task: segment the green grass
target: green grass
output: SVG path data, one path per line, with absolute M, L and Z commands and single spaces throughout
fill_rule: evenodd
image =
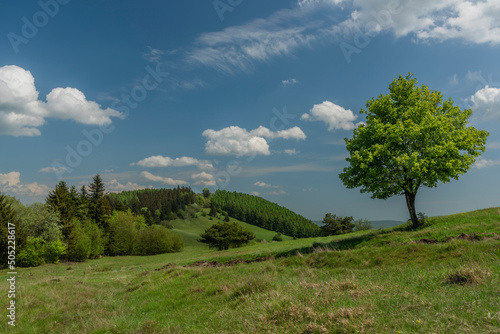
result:
M 63 263 L 33 268 L 18 269 L 16 328 L 8 328 L 5 318 L 0 324 L 0 332 L 27 333 L 500 333 L 500 208 L 492 208 L 464 214 L 430 218 L 425 227 L 414 231 L 402 226 L 373 231 L 366 231 L 340 236 L 292 240 L 254 245 L 218 252 L 193 241 L 199 231 L 213 222 L 203 218 L 174 222 L 174 228 L 185 237 L 186 248 L 183 252 L 146 257 L 107 257 L 82 263 Z M 184 266 L 197 261 L 212 261 L 227 262 L 234 259 L 251 260 L 268 257 L 267 261 L 229 266 Z M 478 235 L 471 240 L 453 239 L 463 233 Z M 0 288 L 6 294 L 7 282 L 1 279 Z M 435 240 L 437 243 L 423 243 L 421 239 Z M 2 309 L 6 309 L 8 300 L 5 296 Z

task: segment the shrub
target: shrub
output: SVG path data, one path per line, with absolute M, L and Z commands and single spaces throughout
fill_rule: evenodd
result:
M 138 238 L 138 242 L 136 245 L 135 253 L 138 255 L 152 255 L 170 252 L 178 252 L 182 250 L 185 245 L 181 236 L 170 231 L 162 226 L 156 225 L 154 226 L 148 227 L 139 231 Z
M 82 262 L 89 258 L 91 253 L 92 245 L 92 240 L 85 232 L 79 221 L 73 219 L 73 228 L 68 238 L 67 256 L 68 260 Z
M 138 238 L 138 218 L 129 211 L 125 212 L 114 212 L 109 222 L 109 238 L 106 253 L 109 255 L 130 255 L 133 253 L 135 244 Z
M 86 235 L 90 238 L 91 244 L 89 258 L 93 259 L 97 258 L 103 254 L 104 252 L 106 241 L 103 231 L 97 226 L 97 224 L 91 221 L 85 222 L 84 231 Z
M 254 233 L 249 230 L 244 228 L 235 222 L 231 223 L 223 222 L 225 223 L 218 223 L 214 224 L 205 230 L 205 232 L 201 234 L 199 241 L 208 244 L 210 248 L 215 248 L 218 250 L 222 250 L 239 247 L 251 240 L 255 238 Z
M 66 248 L 60 240 L 57 240 L 52 242 L 46 243 L 46 244 L 44 248 L 44 257 L 46 262 L 49 263 L 58 263 L 60 258 L 64 255 L 66 254 Z
M 279 242 L 283 241 L 282 234 L 278 232 L 277 234 L 273 236 L 272 240 L 275 241 Z
M 19 267 L 32 267 L 39 266 L 45 264 L 45 260 L 43 254 L 43 250 L 45 245 L 45 241 L 41 238 L 28 237 L 27 243 L 25 248 L 17 254 L 16 263 Z

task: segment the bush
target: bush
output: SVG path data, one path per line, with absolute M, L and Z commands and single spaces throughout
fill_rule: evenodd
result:
M 204 233 L 201 234 L 199 241 L 208 244 L 210 248 L 215 248 L 218 250 L 223 250 L 231 248 L 241 247 L 242 245 L 255 238 L 254 233 L 249 230 L 244 228 L 235 222 L 231 223 L 223 222 L 225 223 L 217 223 L 206 229 Z
M 91 244 L 89 258 L 94 259 L 104 254 L 104 252 L 106 241 L 103 231 L 97 226 L 97 224 L 91 221 L 85 222 L 84 231 L 86 235 L 90 238 Z
M 107 254 L 112 255 L 151 255 L 169 252 L 177 252 L 182 250 L 184 246 L 181 236 L 169 231 L 166 227 L 159 225 L 146 226 L 142 217 L 137 217 L 129 211 L 127 212 L 114 212 L 109 224 L 109 228 L 110 234 L 107 249 Z M 169 221 L 163 221 L 162 223 Z
M 138 241 L 135 252 L 138 255 L 151 255 L 160 254 L 172 251 L 173 247 L 173 240 L 169 238 L 169 234 L 167 229 L 161 226 L 155 225 L 139 231 L 138 236 Z
M 46 262 L 49 263 L 58 263 L 60 258 L 64 255 L 66 254 L 66 248 L 60 240 L 57 240 L 46 244 L 44 250 L 44 257 Z
M 71 233 L 68 238 L 68 242 L 67 259 L 73 261 L 82 262 L 89 258 L 91 253 L 92 245 L 92 241 L 90 237 L 86 234 L 79 221 L 73 219 L 73 228 Z
M 273 236 L 272 240 L 275 241 L 279 242 L 283 241 L 282 234 L 278 232 L 277 234 Z
M 134 252 L 134 247 L 138 239 L 138 217 L 133 214 L 129 211 L 125 212 L 114 212 L 109 222 L 109 239 L 106 251 L 107 255 L 130 255 Z
M 43 238 L 37 238 L 29 237 L 27 243 L 26 247 L 17 255 L 17 262 L 16 262 L 19 267 L 33 267 L 42 265 L 46 263 L 58 263 L 61 256 L 65 254 L 65 248 L 61 241 L 59 240 L 47 243 Z
M 41 238 L 28 237 L 27 244 L 25 248 L 21 251 L 19 253 L 16 258 L 16 264 L 20 267 L 34 267 L 39 266 L 45 264 L 45 260 L 43 254 L 43 250 L 45 245 L 45 241 Z

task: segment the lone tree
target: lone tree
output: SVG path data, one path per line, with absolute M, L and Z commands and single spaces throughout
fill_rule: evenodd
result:
M 413 227 L 418 227 L 420 223 L 415 210 L 415 198 L 420 186 L 436 187 L 439 181 L 448 183 L 451 178 L 456 179 L 467 171 L 481 153 L 485 151 L 487 132 L 466 126 L 471 113 L 470 109 L 462 110 L 449 99 L 443 102 L 440 91 L 433 91 L 424 85 L 417 87 L 418 81 L 409 74 L 405 78 L 400 76 L 389 85 L 389 94 L 367 101 L 367 110 L 361 109 L 361 113 L 366 113 L 366 124 L 355 129 L 352 139 L 345 139 L 350 156 L 346 159 L 350 164 L 339 176 L 345 185 L 349 188 L 361 187 L 361 193 L 369 192 L 373 194 L 371 198 L 386 199 L 395 195 L 405 195 L 406 201 Z
M 249 230 L 244 228 L 235 222 L 231 223 L 223 222 L 225 223 L 218 223 L 214 224 L 205 230 L 200 236 L 200 242 L 209 244 L 209 248 L 215 248 L 218 250 L 226 250 L 230 248 L 234 248 L 239 247 L 251 240 L 255 238 L 254 233 Z

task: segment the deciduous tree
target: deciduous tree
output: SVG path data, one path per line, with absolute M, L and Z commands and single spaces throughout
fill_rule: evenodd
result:
M 415 198 L 420 187 L 436 187 L 439 182 L 448 182 L 466 172 L 484 150 L 488 133 L 466 125 L 471 114 L 471 109 L 462 110 L 450 99 L 443 101 L 443 95 L 438 91 L 432 91 L 426 85 L 417 86 L 418 82 L 410 73 L 406 78 L 401 75 L 390 84 L 389 93 L 367 101 L 367 109 L 360 112 L 366 114 L 366 124 L 354 129 L 353 139 L 346 139 L 346 147 L 351 155 L 346 159 L 350 164 L 339 176 L 348 188 L 361 187 L 361 192 L 372 192 L 372 198 L 385 199 L 395 195 L 404 195 L 413 226 L 418 227 L 420 223 L 415 208 Z

